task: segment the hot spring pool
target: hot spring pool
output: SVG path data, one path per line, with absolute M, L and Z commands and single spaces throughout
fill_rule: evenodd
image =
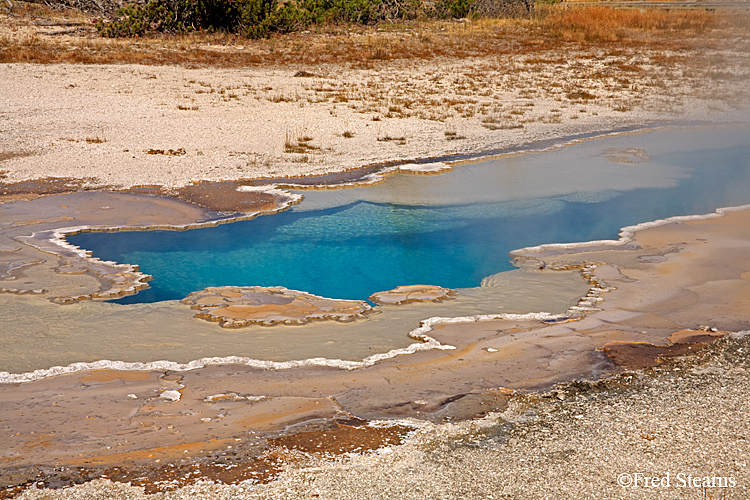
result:
M 356 361 L 411 346 L 415 341 L 408 336 L 426 318 L 533 312 L 563 313 L 585 295 L 590 285 L 575 271 L 512 270 L 508 251 L 531 245 L 617 238 L 620 227 L 672 216 L 709 213 L 720 207 L 750 204 L 750 127 L 662 129 L 599 137 L 540 152 L 528 152 L 453 165 L 453 171 L 433 176 L 394 174 L 379 184 L 367 187 L 300 191 L 306 198 L 287 212 L 210 228 L 182 231 L 83 233 L 68 239 L 103 259 L 136 264 L 154 277 L 150 289 L 115 302 L 85 301 L 64 307 L 34 296 L 0 296 L 0 335 L 5 346 L 0 352 L 0 371 L 19 373 L 73 363 L 115 359 L 129 363 L 168 360 L 179 364 L 212 357 L 211 363 L 229 362 L 227 356 L 282 363 L 313 358 Z M 381 307 L 379 313 L 351 323 L 315 322 L 302 326 L 254 326 L 231 330 L 193 317 L 194 311 L 175 300 L 208 286 L 282 286 L 332 298 L 365 299 L 375 292 L 410 284 L 429 284 L 459 289 L 456 300 Z
M 507 253 L 514 249 L 548 243 L 564 243 L 617 238 L 620 227 L 678 215 L 709 213 L 719 207 L 750 204 L 750 131 L 746 128 L 717 129 L 669 129 L 584 140 L 564 148 L 488 159 L 457 165 L 449 172 L 433 176 L 394 174 L 376 186 L 330 190 L 304 190 L 302 203 L 283 213 L 215 227 L 185 231 L 85 233 L 69 237 L 70 243 L 93 251 L 97 258 L 140 265 L 142 271 L 155 277 L 150 289 L 120 300 L 120 304 L 178 299 L 208 286 L 283 286 L 331 298 L 365 299 L 373 293 L 408 284 L 432 284 L 452 288 L 478 287 L 484 277 L 512 269 Z

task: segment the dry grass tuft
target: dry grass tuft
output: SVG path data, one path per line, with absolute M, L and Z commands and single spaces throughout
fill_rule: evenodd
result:
M 287 153 L 302 154 L 316 151 L 320 149 L 320 148 L 309 143 L 314 139 L 312 137 L 305 135 L 299 135 L 288 129 L 285 134 L 284 152 Z
M 585 90 L 578 89 L 568 92 L 567 97 L 572 101 L 585 101 L 595 99 L 595 95 Z
M 381 136 L 377 137 L 377 141 L 380 142 L 394 142 L 399 145 L 405 145 L 407 140 L 405 136 L 398 137 L 394 137 L 387 134 L 385 136 Z
M 177 156 L 182 156 L 186 154 L 185 148 L 180 148 L 176 150 L 172 149 L 165 150 L 159 149 L 155 149 L 141 150 L 145 153 L 151 155 Z

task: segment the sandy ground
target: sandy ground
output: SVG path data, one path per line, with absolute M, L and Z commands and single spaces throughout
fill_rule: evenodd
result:
M 666 120 L 742 120 L 748 91 L 747 52 L 741 41 L 729 43 L 723 50 L 698 49 L 686 54 L 653 49 L 602 50 L 594 48 L 569 48 L 520 56 L 505 54 L 474 58 L 384 62 L 371 69 L 353 69 L 348 66 L 323 65 L 304 68 L 312 76 L 295 77 L 296 68 L 195 69 L 126 65 L 44 65 L 4 64 L 0 73 L 0 169 L 6 183 L 48 177 L 84 179 L 91 185 L 126 187 L 142 184 L 181 186 L 197 181 L 319 175 L 381 162 L 477 153 L 547 139 Z

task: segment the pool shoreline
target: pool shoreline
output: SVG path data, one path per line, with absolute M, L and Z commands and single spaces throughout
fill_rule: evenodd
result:
M 417 429 L 428 423 L 461 422 L 504 411 L 517 395 L 546 391 L 558 384 L 577 380 L 596 381 L 631 369 L 604 352 L 606 346 L 618 343 L 671 346 L 670 336 L 678 331 L 698 336 L 707 329 L 738 333 L 750 329 L 742 312 L 750 302 L 750 272 L 737 249 L 750 246 L 750 205 L 717 209 L 711 214 L 679 216 L 622 228 L 617 240 L 543 245 L 513 251 L 517 265 L 549 271 L 577 269 L 590 283 L 589 292 L 572 308 L 561 315 L 491 315 L 457 318 L 430 318 L 408 335 L 422 340 L 399 352 L 373 355 L 364 362 L 331 366 L 331 360 L 303 360 L 285 365 L 228 357 L 197 361 L 187 365 L 110 362 L 81 363 L 23 374 L 0 373 L 0 421 L 12 423 L 17 433 L 2 459 L 10 465 L 0 473 L 42 467 L 47 478 L 59 477 L 54 468 L 78 467 L 97 477 L 118 464 L 149 471 L 156 483 L 164 471 L 154 460 L 182 464 L 216 462 L 226 448 L 241 447 L 240 457 L 251 462 L 264 454 L 256 445 L 278 438 L 342 428 L 345 419 L 359 419 L 361 429 L 378 422 Z M 108 221 L 125 216 L 120 227 L 134 230 L 148 216 L 153 227 L 163 224 L 165 212 L 178 225 L 205 224 L 212 210 L 169 197 L 126 193 L 87 192 L 44 196 L 2 204 L 0 210 L 18 203 L 38 203 L 40 218 L 20 209 L 17 223 L 9 225 L 1 235 L 7 243 L 29 228 L 57 235 L 55 227 L 78 217 L 92 217 L 98 230 L 109 231 Z M 79 286 L 100 294 L 101 280 L 78 268 L 71 270 Z M 48 277 L 59 276 L 61 266 L 54 255 L 37 248 L 29 263 L 48 258 Z M 64 202 L 71 215 L 60 212 L 60 200 L 75 200 L 77 196 L 86 201 L 80 205 Z M 46 415 L 30 416 L 33 406 L 41 404 L 50 409 Z M 30 292 L 40 296 L 43 285 L 28 284 Z M 270 213 L 268 199 L 255 200 Z M 83 250 L 65 249 L 81 258 Z M 41 436 L 46 446 L 33 446 Z M 255 198 L 258 192 L 252 188 L 246 194 Z M 293 203 L 296 198 L 287 196 L 284 203 Z M 69 448 L 71 435 L 77 446 Z M 78 422 L 85 416 L 86 429 Z
M 68 235 L 83 232 L 145 231 L 161 229 L 182 230 L 228 223 L 280 212 L 301 201 L 301 195 L 291 193 L 275 183 L 264 186 L 250 186 L 232 181 L 211 191 L 219 197 L 228 190 L 235 192 L 240 204 L 255 203 L 258 208 L 255 212 L 215 214 L 199 206 L 195 206 L 180 198 L 116 192 L 97 192 L 97 203 L 114 204 L 118 198 L 123 208 L 133 213 L 124 219 L 118 215 L 116 206 L 106 206 L 108 218 L 97 220 L 98 225 L 65 227 L 65 217 L 47 221 L 48 228 L 25 235 L 14 234 L 14 238 L 45 253 L 56 255 L 66 261 L 66 268 L 76 267 L 76 273 L 94 273 L 106 290 L 81 295 L 49 297 L 54 303 L 67 304 L 82 300 L 110 298 L 136 293 L 150 277 L 139 272 L 136 266 L 123 263 L 103 262 L 91 256 L 89 251 L 71 245 L 64 239 Z M 421 342 L 406 347 L 371 355 L 359 361 L 317 358 L 277 362 L 234 356 L 196 359 L 180 363 L 165 361 L 127 363 L 122 360 L 98 361 L 94 364 L 76 363 L 66 366 L 42 367 L 32 372 L 16 373 L 5 372 L 0 379 L 14 382 L 82 370 L 88 366 L 100 368 L 107 366 L 134 367 L 143 370 L 155 369 L 188 370 L 211 364 L 238 362 L 269 369 L 282 369 L 308 365 L 337 367 L 351 370 L 368 366 L 380 360 L 426 349 L 447 349 L 453 346 L 444 346 L 427 335 L 434 325 L 456 322 L 469 322 L 504 318 L 508 314 L 489 314 L 443 318 L 434 317 L 425 318 L 420 326 L 408 333 L 408 337 Z M 585 242 L 517 249 L 510 252 L 517 266 L 545 249 L 585 249 L 592 246 L 619 246 L 628 242 L 638 230 L 679 221 L 720 216 L 728 209 L 717 209 L 715 213 L 696 216 L 679 216 L 622 228 L 617 240 Z M 505 153 L 513 155 L 528 152 L 548 151 L 574 145 L 581 141 L 625 134 L 652 132 L 667 129 L 702 129 L 706 124 L 685 127 L 672 124 L 661 127 L 645 126 L 641 128 L 561 139 L 551 144 L 546 141 L 540 148 L 537 142 Z M 186 207 L 198 211 L 193 220 L 176 222 L 158 215 L 149 225 L 131 221 L 139 213 L 134 204 L 145 202 L 177 205 L 188 203 Z M 557 318 L 573 317 L 593 308 L 599 293 L 595 286 L 569 310 L 556 314 L 530 312 L 528 316 L 553 320 Z M 402 170 L 404 166 L 387 168 L 353 184 L 328 185 L 327 188 L 346 188 L 365 185 L 381 181 L 386 176 Z M 46 197 L 44 201 L 54 200 L 59 195 L 67 203 L 95 206 L 85 200 L 93 194 L 88 192 L 53 195 Z M 32 285 L 14 292 L 43 294 L 44 282 Z M 36 200 L 29 200 L 29 208 L 22 210 L 23 217 L 27 216 Z M 50 207 L 43 203 L 39 216 Z M 718 127 L 736 127 L 738 124 L 722 124 Z M 212 207 L 211 200 L 206 200 L 202 205 Z M 86 217 L 81 210 L 77 210 L 78 217 Z M 22 222 L 33 229 L 37 225 Z M 267 195 L 266 199 L 258 200 L 259 195 Z
M 624 233 L 638 245 L 577 248 L 557 254 L 548 247 L 533 256 L 552 268 L 596 262 L 590 270 L 600 281 L 601 297 L 590 297 L 596 310 L 572 321 L 546 323 L 515 318 L 447 324 L 431 333 L 438 342 L 454 345 L 462 338 L 457 350 L 421 352 L 381 361 L 369 367 L 349 371 L 310 366 L 278 371 L 235 365 L 206 366 L 182 373 L 169 369 L 141 372 L 104 370 L 82 371 L 21 383 L 0 385 L 0 398 L 4 403 L 0 420 L 16 422 L 19 438 L 7 453 L 15 466 L 49 463 L 98 468 L 118 461 L 147 464 L 151 461 L 140 450 L 170 446 L 181 450 L 187 442 L 201 441 L 202 453 L 188 452 L 191 461 L 210 456 L 229 439 L 245 439 L 248 427 L 262 436 L 298 434 L 324 422 L 327 429 L 345 414 L 369 421 L 387 419 L 394 423 L 413 417 L 435 421 L 472 419 L 489 411 L 501 411 L 515 392 L 546 390 L 555 384 L 581 378 L 581 366 L 589 366 L 584 381 L 623 371 L 599 349 L 607 342 L 633 340 L 659 345 L 675 330 L 699 331 L 712 316 L 711 329 L 740 332 L 747 330 L 747 321 L 736 301 L 750 301 L 749 270 L 735 249 L 739 241 L 750 242 L 750 206 L 699 217 L 693 216 L 642 225 Z M 19 420 L 10 414 L 24 411 L 33 392 L 35 401 L 55 402 L 54 418 L 42 417 Z M 143 418 L 152 431 L 131 436 L 123 443 L 120 435 Z M 74 431 L 80 436 L 77 448 L 66 452 L 62 434 Z M 39 433 L 51 444 L 43 448 L 18 448 Z M 93 419 L 84 431 L 75 422 L 83 403 Z M 528 379 L 532 365 L 551 370 L 544 378 Z M 482 382 L 470 390 L 464 383 L 481 373 Z M 84 462 L 74 456 L 81 452 L 90 457 L 97 450 L 99 458 Z M 716 269 L 737 266 L 730 276 L 724 271 L 719 283 Z M 177 453 L 159 451 L 164 460 L 177 460 Z M 721 306 L 716 304 L 716 294 L 733 298 Z M 114 454 L 102 453 L 101 440 L 108 442 Z M 690 297 L 704 287 L 707 301 Z M 118 424 L 117 415 L 133 414 L 131 418 Z M 566 361 L 549 353 L 566 351 Z M 403 381 L 396 385 L 387 382 L 397 375 Z M 684 275 L 677 269 L 701 269 Z M 525 331 L 521 344 L 515 335 Z M 501 369 L 500 358 L 510 363 Z M 221 439 L 203 441 L 210 435 Z M 266 420 L 270 410 L 276 417 Z
M 78 224 L 72 227 L 57 223 L 53 228 L 16 237 L 45 252 L 98 264 L 88 251 L 69 244 L 65 237 L 85 232 L 104 232 L 170 230 L 181 231 L 241 221 L 281 212 L 302 201 L 303 195 L 291 193 L 290 190 L 319 189 L 342 189 L 364 187 L 383 182 L 388 176 L 398 173 L 436 175 L 464 163 L 527 153 L 545 152 L 571 146 L 583 141 L 627 134 L 673 129 L 728 128 L 748 125 L 744 122 L 727 122 L 718 124 L 709 122 L 674 122 L 628 127 L 563 137 L 550 140 L 539 140 L 507 148 L 457 156 L 448 164 L 445 159 L 409 160 L 364 167 L 347 171 L 348 173 L 362 171 L 364 175 L 356 175 L 352 179 L 329 183 L 322 177 L 299 178 L 323 183 L 299 183 L 290 179 L 247 179 L 240 181 L 200 182 L 176 190 L 155 186 L 130 188 L 123 190 L 111 190 L 105 187 L 82 190 L 75 184 L 58 183 L 56 179 L 45 179 L 0 185 L 4 197 L 10 202 L 36 196 L 37 192 L 42 196 L 91 193 L 134 194 L 133 200 L 147 196 L 163 197 L 176 201 L 181 201 L 203 211 L 200 216 L 186 222 L 171 222 L 167 219 L 146 224 L 115 218 L 119 223 L 112 220 L 95 225 Z M 137 269 L 130 269 L 134 272 L 133 285 L 120 291 L 107 294 L 106 298 L 133 294 L 144 287 L 147 276 L 137 274 Z M 91 297 L 82 297 L 70 300 L 84 300 Z M 523 248 L 513 252 L 524 252 Z

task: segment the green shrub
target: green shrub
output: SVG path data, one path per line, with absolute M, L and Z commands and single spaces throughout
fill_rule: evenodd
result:
M 296 9 L 298 18 L 303 25 L 332 23 L 369 25 L 385 21 L 407 20 L 416 18 L 424 11 L 421 0 L 298 0 L 291 8 Z
M 223 31 L 243 34 L 251 38 L 267 37 L 272 33 L 283 33 L 295 31 L 311 25 L 332 23 L 369 25 L 381 22 L 392 22 L 433 16 L 462 18 L 474 12 L 473 6 L 483 0 L 438 0 L 435 4 L 422 0 L 292 0 L 279 7 L 278 0 L 149 0 L 145 3 L 131 4 L 119 10 L 117 19 L 110 22 L 101 22 L 96 26 L 101 35 L 109 37 L 130 37 L 139 36 L 152 32 L 187 32 L 196 30 Z M 484 0 L 491 2 L 515 2 L 524 0 Z
M 220 30 L 229 28 L 237 14 L 233 4 L 227 0 L 151 0 L 144 4 L 132 4 L 117 11 L 119 19 L 111 22 L 97 24 L 97 28 L 103 36 L 114 37 L 122 36 L 126 37 L 139 36 L 153 31 L 168 32 L 183 32 L 201 29 L 212 30 Z
M 466 18 L 470 11 L 473 1 L 474 0 L 439 0 L 436 4 L 437 11 L 440 17 L 449 18 L 451 17 L 456 18 Z
M 535 0 L 474 0 L 470 8 L 470 15 L 477 17 L 500 18 L 514 18 L 526 16 L 533 12 L 535 7 Z M 558 0 L 549 0 L 553 2 Z
M 239 3 L 241 25 L 245 35 L 251 38 L 256 38 L 267 37 L 269 33 L 269 18 L 276 12 L 278 5 L 276 0 L 247 0 Z

